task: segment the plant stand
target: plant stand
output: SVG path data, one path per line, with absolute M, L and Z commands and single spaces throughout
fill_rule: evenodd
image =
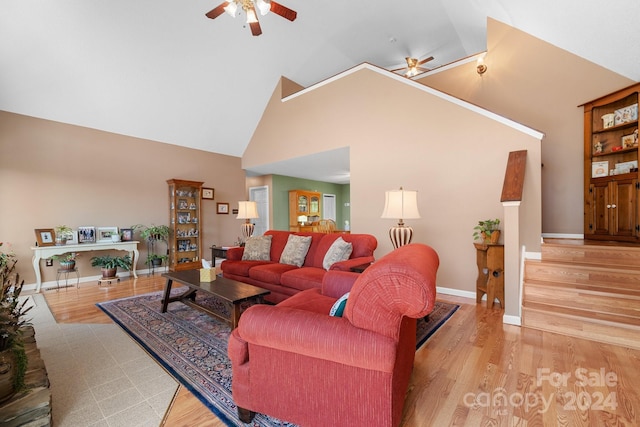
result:
M 62 269 L 62 268 L 57 270 L 56 281 L 57 286 L 55 291 L 59 291 L 60 287 L 60 279 L 63 274 L 65 283 L 64 288 L 68 288 L 69 287 L 68 282 L 70 272 L 71 273 L 75 273 L 76 275 L 76 288 L 79 288 L 79 272 L 77 268 L 71 269 Z
M 106 283 L 110 285 L 114 281 L 116 281 L 116 283 L 120 281 L 120 278 L 116 275 L 117 276 L 106 278 L 102 278 L 98 279 L 98 285 L 100 286 L 103 284 L 101 283 Z

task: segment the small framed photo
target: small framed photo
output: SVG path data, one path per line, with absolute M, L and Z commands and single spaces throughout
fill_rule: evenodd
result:
M 111 236 L 114 235 L 118 235 L 118 228 L 116 227 L 98 227 L 97 229 L 96 236 L 97 242 L 111 242 L 113 241 Z
M 229 203 L 217 203 L 217 214 L 229 214 Z
M 55 233 L 54 229 L 35 229 L 35 231 L 37 242 L 37 246 L 55 246 Z
M 601 177 L 605 177 L 609 175 L 609 166 L 608 161 L 601 161 L 597 162 L 592 162 L 592 178 Z
M 214 198 L 214 190 L 213 188 L 209 188 L 203 187 L 202 190 L 201 197 L 202 199 L 206 199 L 213 200 Z
M 83 243 L 95 243 L 96 239 L 96 232 L 95 227 L 91 226 L 82 226 L 78 228 L 78 243 L 82 244 Z
M 134 235 L 133 229 L 129 228 L 122 228 L 121 230 L 120 228 L 121 240 L 124 241 L 132 241 L 133 239 L 133 233 Z
M 72 230 L 72 231 L 68 236 L 66 244 L 69 245 L 77 245 L 78 243 L 78 234 L 77 230 Z

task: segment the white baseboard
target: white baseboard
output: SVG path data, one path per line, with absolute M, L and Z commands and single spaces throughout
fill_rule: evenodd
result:
M 58 287 L 58 283 L 54 280 L 50 281 L 42 282 L 41 290 L 46 290 L 55 289 Z M 99 275 L 95 275 L 93 276 L 85 276 L 79 278 L 79 283 L 96 282 L 103 276 Z M 23 286 L 23 291 L 31 291 L 35 292 L 37 287 L 35 282 Z M 133 274 L 129 271 L 118 271 L 117 276 L 123 279 L 128 278 Z M 67 282 L 69 286 L 75 286 L 77 280 L 74 274 L 70 274 Z M 140 270 L 136 270 L 136 273 L 139 277 L 150 273 L 151 269 L 144 269 Z M 155 268 L 155 273 L 165 273 L 165 267 Z M 64 286 L 64 280 L 60 280 L 60 286 Z
M 584 239 L 584 234 L 576 234 L 556 233 L 543 233 L 541 234 L 542 238 L 547 238 L 566 239 Z
M 518 326 L 522 326 L 521 321 L 521 317 L 517 316 L 505 315 L 503 315 L 503 323 L 506 324 Z
M 476 298 L 476 293 L 473 291 L 466 291 L 455 289 L 450 288 L 436 287 L 436 292 L 441 294 L 462 297 L 472 299 L 474 302 Z

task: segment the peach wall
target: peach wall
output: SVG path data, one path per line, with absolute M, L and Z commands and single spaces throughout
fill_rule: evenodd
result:
M 178 178 L 205 182 L 205 186 L 215 188 L 215 201 L 203 200 L 204 257 L 210 259 L 209 247 L 213 244 L 232 244 L 239 232 L 241 222 L 232 215 L 216 215 L 216 201 L 229 202 L 231 208 L 237 207 L 237 200 L 246 200 L 244 172 L 240 167 L 240 158 L 222 155 L 166 144 L 0 111 L 0 241 L 9 242 L 19 257 L 18 271 L 27 284 L 35 283 L 35 275 L 31 266 L 32 250 L 35 241 L 34 228 L 52 228 L 63 223 L 74 228 L 82 225 L 127 227 L 136 224 L 168 224 L 168 208 L 167 179 Z M 83 253 L 78 265 L 82 276 L 97 276 L 100 270 L 90 266 L 89 259 L 95 252 Z M 43 282 L 55 280 L 56 261 L 53 267 L 45 267 L 42 261 Z M 141 259 L 137 264 L 138 269 L 145 269 L 146 245 L 140 243 Z
M 621 88 L 629 86 L 633 81 L 498 21 L 488 19 L 486 64 L 489 70 L 481 77 L 477 74 L 475 61 L 427 75 L 418 81 L 424 84 L 455 96 L 541 131 L 545 136 L 542 147 L 542 163 L 543 233 L 576 234 L 581 236 L 583 231 L 583 110 L 579 105 Z
M 381 218 L 385 190 L 400 188 L 418 190 L 421 218 L 405 221 L 414 228 L 415 241 L 432 245 L 440 255 L 441 265 L 438 276 L 439 286 L 475 293 L 475 250 L 472 244 L 472 231 L 478 220 L 495 217 L 504 218 L 500 198 L 508 153 L 517 150 L 528 149 L 525 192 L 526 210 L 522 210 L 523 240 L 532 247 L 539 248 L 541 227 L 540 188 L 540 138 L 496 116 L 482 114 L 427 92 L 403 79 L 391 78 L 388 73 L 365 67 L 283 102 L 280 98 L 280 87 L 276 89 L 242 161 L 245 168 L 310 154 L 318 151 L 349 146 L 351 170 L 351 208 L 352 232 L 375 234 L 380 244 L 375 256 L 380 257 L 392 249 L 386 230 L 396 222 Z M 510 306 L 517 307 L 517 301 Z

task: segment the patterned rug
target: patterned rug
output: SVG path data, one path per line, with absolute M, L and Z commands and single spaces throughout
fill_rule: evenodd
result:
M 228 426 L 247 426 L 238 419 L 231 392 L 232 369 L 227 354 L 227 343 L 230 330 L 229 326 L 200 311 L 181 303 L 170 303 L 166 313 L 160 313 L 162 291 L 96 304 L 130 335 L 173 376 Z M 418 329 L 418 348 L 460 307 L 453 304 L 437 302 L 434 311 L 424 320 L 420 319 Z M 292 426 L 294 425 L 257 413 L 251 425 L 258 427 Z M 224 307 L 213 298 L 197 296 L 197 302 L 220 312 L 225 313 Z M 185 288 L 181 287 L 172 290 L 172 294 L 184 292 Z

